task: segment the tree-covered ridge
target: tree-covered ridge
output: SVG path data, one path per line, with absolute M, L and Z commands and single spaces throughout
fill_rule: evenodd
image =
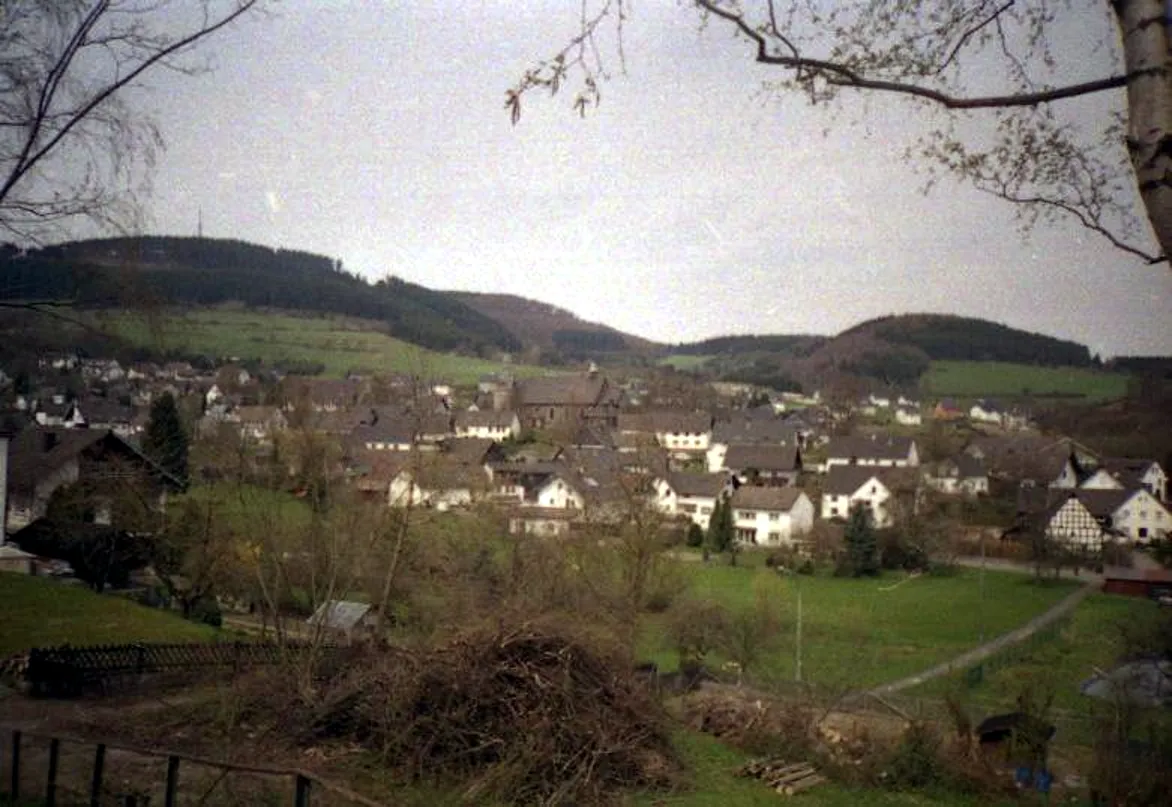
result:
M 1041 365 L 1086 367 L 1095 364 L 1088 348 L 1081 344 L 980 319 L 948 315 L 917 314 L 887 317 L 866 322 L 846 332 L 869 331 L 874 337 L 891 343 L 920 349 L 932 360 L 998 361 Z
M 783 353 L 799 357 L 807 355 L 825 341 L 828 337 L 809 335 L 780 335 L 733 335 L 716 337 L 696 342 L 686 343 L 671 346 L 669 353 L 676 355 L 717 355 L 755 353 Z
M 426 347 L 444 351 L 460 350 L 477 353 L 520 350 L 520 342 L 500 324 L 448 295 L 394 277 L 371 284 L 329 257 L 293 250 L 272 249 L 234 240 L 155 236 L 70 242 L 23 253 L 8 245 L 0 250 L 0 299 L 72 299 L 87 306 L 121 306 L 143 298 L 156 302 L 203 305 L 234 301 L 256 306 L 337 313 L 385 322 L 392 336 Z

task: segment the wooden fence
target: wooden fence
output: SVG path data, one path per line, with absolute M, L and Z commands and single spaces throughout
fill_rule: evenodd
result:
M 156 644 L 151 643 L 74 647 L 36 648 L 30 651 L 25 676 L 35 694 L 53 696 L 72 696 L 97 688 L 103 689 L 123 681 L 138 681 L 142 675 L 166 673 L 197 674 L 211 670 L 237 671 L 256 666 L 272 664 L 310 652 L 310 645 L 294 644 L 279 645 L 265 642 L 221 642 L 209 643 Z M 334 654 L 337 646 L 330 645 L 316 648 L 324 655 Z
M 379 802 L 305 770 L 224 761 L 162 751 L 10 729 L 3 731 L 6 748 L 0 756 L 0 803 L 20 804 L 75 805 L 130 807 L 181 807 L 185 805 L 222 805 L 287 804 L 309 807 L 312 796 L 315 807 L 384 807 Z

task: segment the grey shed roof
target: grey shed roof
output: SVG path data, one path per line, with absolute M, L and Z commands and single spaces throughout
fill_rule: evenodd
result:
M 322 604 L 306 622 L 311 625 L 320 625 L 332 629 L 346 631 L 353 629 L 371 609 L 371 604 L 339 600 L 331 600 Z

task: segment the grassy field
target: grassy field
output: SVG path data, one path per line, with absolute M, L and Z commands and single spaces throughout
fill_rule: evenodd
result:
M 1095 675 L 1095 670 L 1110 670 L 1125 651 L 1126 631 L 1154 623 L 1159 614 L 1159 606 L 1148 600 L 1114 595 L 1096 594 L 1083 601 L 1072 616 L 1052 638 L 1031 647 L 1024 653 L 1009 653 L 1005 658 L 985 666 L 981 683 L 965 689 L 968 701 L 989 710 L 1012 705 L 1018 694 L 1028 685 L 1055 693 L 1054 705 L 1059 708 L 1085 711 L 1089 701 L 1079 692 L 1079 685 Z M 934 682 L 910 693 L 937 694 L 963 685 L 963 675 Z
M 819 576 L 799 576 L 777 579 L 776 573 L 759 565 L 731 567 L 715 561 L 709 565 L 687 561 L 684 571 L 692 580 L 692 596 L 714 599 L 733 609 L 751 606 L 762 577 L 769 586 L 779 586 L 787 627 L 756 675 L 765 681 L 792 681 L 795 676 L 797 595 L 801 587 L 803 625 L 802 660 L 804 681 L 833 690 L 857 689 L 892 681 L 953 657 L 978 644 L 983 630 L 989 639 L 1020 625 L 1073 591 L 1069 581 L 1037 585 L 1028 576 L 1009 573 L 986 573 L 983 600 L 978 571 L 965 569 L 950 576 L 922 576 L 914 578 L 893 574 L 877 579 L 860 580 Z M 665 635 L 662 618 L 649 619 L 642 645 L 643 655 L 668 668 L 676 664 L 675 654 Z
M 482 375 L 506 370 L 520 377 L 547 374 L 546 368 L 504 363 L 431 351 L 394 338 L 374 329 L 375 323 L 340 317 L 303 317 L 285 313 L 220 308 L 167 313 L 148 319 L 137 313 L 103 314 L 100 326 L 138 345 L 158 349 L 273 362 L 293 360 L 322 363 L 328 376 L 343 376 L 347 371 L 360 369 L 380 373 L 410 373 L 458 384 L 473 384 Z
M 1127 387 L 1128 375 L 1079 368 L 1037 367 L 1029 365 L 1000 362 L 932 361 L 928 371 L 921 379 L 922 388 L 931 396 L 947 396 L 966 399 L 985 397 L 1001 398 L 1062 396 L 1092 402 L 1104 401 L 1124 397 Z
M 77 645 L 135 642 L 194 641 L 213 639 L 218 634 L 215 629 L 187 621 L 174 614 L 142 606 L 118 596 L 96 594 L 85 588 L 12 573 L 0 573 L 0 612 L 3 616 L 3 628 L 0 632 L 0 657 L 36 646 L 53 646 L 67 643 Z
M 663 365 L 672 367 L 678 370 L 687 371 L 695 370 L 701 367 L 714 357 L 707 355 L 681 355 L 673 355 L 662 358 L 659 363 Z

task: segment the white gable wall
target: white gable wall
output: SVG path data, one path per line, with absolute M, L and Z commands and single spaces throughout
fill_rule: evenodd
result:
M 1112 528 L 1126 535 L 1128 539 L 1138 543 L 1145 544 L 1172 534 L 1172 513 L 1148 490 L 1139 490 L 1124 502 L 1112 517 Z

